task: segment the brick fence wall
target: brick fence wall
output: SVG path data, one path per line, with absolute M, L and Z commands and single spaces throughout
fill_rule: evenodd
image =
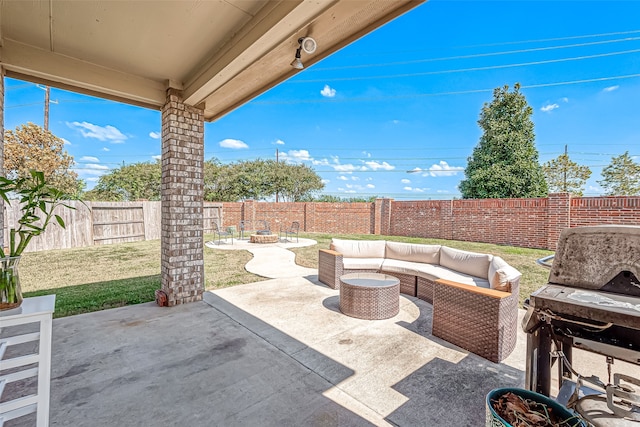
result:
M 293 221 L 300 221 L 302 231 L 313 232 L 394 235 L 492 243 L 514 246 L 555 250 L 560 232 L 567 227 L 608 224 L 640 225 L 640 197 L 606 197 L 572 198 L 566 193 L 557 193 L 545 198 L 418 201 L 395 201 L 391 199 L 379 199 L 372 203 L 272 203 L 248 201 L 243 203 L 223 203 L 224 226 L 237 225 L 241 219 L 254 220 L 263 219 L 268 221 L 273 231 L 277 231 L 282 224 L 287 226 Z

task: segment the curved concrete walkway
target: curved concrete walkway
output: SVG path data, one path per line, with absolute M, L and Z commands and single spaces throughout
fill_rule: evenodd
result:
M 313 275 L 317 275 L 317 269 L 303 267 L 295 264 L 295 253 L 289 250 L 290 248 L 310 246 L 317 244 L 316 240 L 299 238 L 299 242 L 280 242 L 269 244 L 261 244 L 251 243 L 247 240 L 234 239 L 233 244 L 223 241 L 219 244 L 213 241 L 205 242 L 207 248 L 226 250 L 246 250 L 252 253 L 253 257 L 245 266 L 246 270 L 254 274 L 268 278 L 276 279 L 281 278 L 303 277 Z

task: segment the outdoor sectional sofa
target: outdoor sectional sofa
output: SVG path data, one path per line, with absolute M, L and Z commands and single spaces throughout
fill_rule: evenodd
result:
M 369 241 L 332 239 L 330 250 L 319 250 L 319 280 L 333 289 L 339 289 L 341 276 L 348 273 L 365 272 L 376 272 L 391 275 L 399 279 L 401 293 L 417 297 L 433 305 L 432 334 L 447 341 L 494 362 L 500 362 L 512 352 L 516 343 L 520 272 L 506 263 L 502 258 L 492 255 L 464 251 L 439 245 L 412 244 L 380 240 Z

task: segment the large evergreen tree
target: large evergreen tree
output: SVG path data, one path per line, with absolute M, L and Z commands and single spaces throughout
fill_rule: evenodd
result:
M 605 189 L 607 196 L 622 195 L 640 195 L 640 164 L 634 161 L 627 151 L 622 155 L 612 158 L 611 163 L 602 170 L 602 174 L 603 180 L 597 182 Z
M 584 185 L 591 175 L 591 170 L 586 166 L 582 166 L 571 160 L 565 148 L 565 153 L 545 163 L 542 167 L 550 192 L 567 192 L 579 197 L 583 195 Z
M 478 123 L 484 132 L 469 161 L 464 173 L 466 178 L 461 181 L 459 188 L 463 198 L 508 198 L 543 197 L 547 195 L 547 185 L 538 158 L 538 152 L 535 146 L 534 126 L 531 117 L 533 111 L 519 90 L 520 86 L 516 84 L 513 92 L 509 92 L 509 87 L 495 88 L 493 102 L 484 104 Z

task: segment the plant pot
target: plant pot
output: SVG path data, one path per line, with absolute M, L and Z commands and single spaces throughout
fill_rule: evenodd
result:
M 21 258 L 20 256 L 16 257 L 8 257 L 0 258 L 0 311 L 13 309 L 19 307 L 22 303 L 23 299 L 19 276 L 18 269 L 18 265 Z
M 486 397 L 486 427 L 512 427 L 512 424 L 504 420 L 495 410 L 492 403 L 496 401 L 502 396 L 510 392 L 527 400 L 534 401 L 545 405 L 563 421 L 570 420 L 567 424 L 559 424 L 563 426 L 587 427 L 586 423 L 574 413 L 551 398 L 535 392 L 518 388 L 499 388 L 489 392 Z

